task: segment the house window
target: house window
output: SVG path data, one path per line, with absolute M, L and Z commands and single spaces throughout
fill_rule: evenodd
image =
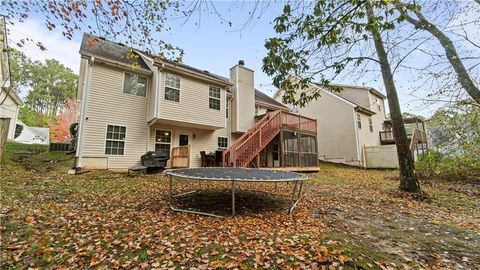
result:
M 209 88 L 209 108 L 212 109 L 220 110 L 220 89 L 219 87 L 211 86 Z
M 164 154 L 170 155 L 171 139 L 171 131 L 163 130 L 156 130 L 155 139 L 155 150 Z
M 224 149 L 228 148 L 228 138 L 226 137 L 218 137 L 218 148 L 220 149 Z
M 361 117 L 359 113 L 356 113 L 356 116 L 357 126 L 360 130 L 362 126 L 361 121 Z
M 137 74 L 128 73 L 124 73 L 123 93 L 139 96 L 145 97 L 146 95 L 147 78 L 139 75 Z
M 126 130 L 126 126 L 107 125 L 107 130 L 105 148 L 105 154 L 110 155 L 124 155 L 125 146 Z
M 164 95 L 165 100 L 176 101 L 174 102 L 179 102 L 180 92 L 180 77 L 176 75 L 170 74 L 166 74 L 165 85 L 165 97 Z
M 258 115 L 259 109 L 259 107 L 257 106 L 255 106 L 255 115 Z
M 369 128 L 370 132 L 373 132 L 373 122 L 372 117 L 369 117 L 368 120 L 369 124 Z
M 381 104 L 380 100 L 376 99 L 376 103 L 377 105 L 378 111 L 381 111 Z

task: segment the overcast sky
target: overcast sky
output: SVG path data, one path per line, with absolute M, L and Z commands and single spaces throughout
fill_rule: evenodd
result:
M 270 96 L 274 93 L 275 89 L 269 77 L 261 71 L 262 59 L 266 54 L 264 44 L 266 39 L 275 35 L 272 20 L 281 12 L 283 5 L 280 1 L 272 4 L 259 20 L 242 30 L 221 23 L 215 16 L 203 17 L 199 26 L 193 23 L 173 22 L 171 32 L 163 36 L 165 40 L 179 47 L 183 48 L 185 52 L 184 63 L 195 67 L 228 77 L 229 69 L 237 63 L 239 59 L 245 60 L 245 65 L 255 71 L 255 86 Z M 68 40 L 57 30 L 50 31 L 46 28 L 43 18 L 33 16 L 24 22 L 10 26 L 9 45 L 13 47 L 20 40 L 28 37 L 41 42 L 46 46 L 47 51 L 41 51 L 33 44 L 28 44 L 21 49 L 26 55 L 35 60 L 56 59 L 78 74 L 80 59 L 79 50 L 82 33 L 77 33 L 72 40 Z M 416 74 L 398 73 L 395 77 L 403 111 L 428 116 L 441 105 L 425 107 L 416 97 L 411 95 L 411 77 Z M 374 87 L 385 93 L 382 80 L 378 75 L 374 76 L 370 74 L 360 79 L 345 77 L 335 83 L 365 85 Z M 229 17 L 239 23 L 245 21 L 245 9 L 239 8 L 233 8 L 231 3 L 221 2 L 216 4 L 218 9 L 227 12 Z M 478 39 L 480 33 L 479 29 L 470 29 L 472 37 Z M 415 95 L 424 95 L 428 89 L 418 92 Z M 419 57 L 418 62 L 425 60 Z M 21 93 L 22 97 L 26 93 Z

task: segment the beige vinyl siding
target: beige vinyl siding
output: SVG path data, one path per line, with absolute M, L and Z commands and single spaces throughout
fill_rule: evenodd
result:
M 369 95 L 369 91 L 365 89 L 358 89 L 345 87 L 344 86 L 343 91 L 337 94 L 359 105 L 368 109 L 370 109 L 371 105 Z
M 230 74 L 231 82 L 235 84 L 234 85 L 231 89 L 233 96 L 230 106 L 231 110 L 230 117 L 230 121 L 232 129 L 232 131 L 236 131 L 237 129 L 238 110 L 236 92 L 235 81 L 236 75 L 235 77 L 236 71 L 235 67 L 234 69 L 233 67 L 231 70 L 230 68 Z
M 322 91 L 321 96 L 316 100 L 310 102 L 303 108 L 299 108 L 300 115 L 312 118 L 317 119 L 317 131 L 318 155 L 320 159 L 335 159 L 335 162 L 340 162 L 357 160 L 357 147 L 355 130 L 356 126 L 356 122 L 354 122 L 354 109 L 352 106 L 329 93 Z M 282 103 L 282 92 L 280 91 L 274 98 Z M 318 91 L 318 88 L 306 90 L 309 91 Z
M 231 81 L 234 85 L 232 89 L 235 97 L 234 102 L 233 110 L 236 112 L 232 127 L 234 132 L 244 132 L 248 130 L 255 122 L 255 102 L 254 79 L 254 72 L 249 69 L 239 65 L 237 65 L 230 69 L 230 75 Z
M 161 72 L 160 75 L 159 93 L 160 97 L 158 118 L 168 120 L 207 126 L 212 127 L 212 129 L 216 129 L 225 128 L 225 88 L 221 86 L 221 105 L 220 110 L 212 109 L 209 108 L 209 88 L 210 84 L 191 77 L 180 75 L 180 97 L 179 102 L 165 100 L 165 83 L 166 73 L 176 74 L 172 72 Z
M 88 158 L 93 158 L 108 157 L 108 169 L 122 168 L 126 168 L 140 163 L 140 157 L 146 152 L 147 144 L 147 132 L 148 128 L 146 120 L 147 116 L 147 97 L 136 96 L 123 93 L 123 77 L 124 72 L 120 70 L 98 64 L 92 67 L 91 80 L 87 94 L 88 94 L 87 110 L 86 115 L 84 134 L 82 149 L 82 156 Z M 123 156 L 105 155 L 106 128 L 108 124 L 115 125 L 126 126 L 125 152 Z M 149 88 L 147 86 L 147 96 L 149 96 Z M 150 86 L 150 77 L 148 84 Z
M 171 131 L 171 143 L 170 150 L 174 147 L 178 146 L 178 133 L 187 133 L 191 134 L 189 143 L 191 147 L 191 167 L 201 167 L 201 162 L 200 151 L 206 151 L 206 153 L 213 152 L 218 149 L 218 137 L 229 137 L 229 146 L 231 143 L 228 128 L 221 129 L 215 130 L 211 130 L 190 128 L 179 126 L 165 125 L 159 124 L 155 124 L 151 126 L 150 133 L 149 150 L 152 151 L 155 149 L 155 134 L 156 130 L 164 130 Z M 169 168 L 171 160 L 166 164 Z
M 358 129 L 359 143 L 360 148 L 364 147 L 363 146 L 363 145 L 372 146 L 380 145 L 379 134 L 379 127 L 374 125 L 376 124 L 374 122 L 373 125 L 373 132 L 370 131 L 369 122 L 369 120 L 370 116 L 361 112 L 359 112 L 362 124 L 362 128 Z M 372 123 L 373 121 L 373 117 L 376 115 L 372 115 Z M 381 124 L 380 127 L 381 129 Z
M 362 128 L 359 132 L 359 143 L 361 148 L 363 145 L 370 146 L 377 146 L 381 145 L 380 141 L 379 132 L 382 131 L 382 124 L 386 118 L 385 117 L 385 111 L 384 100 L 369 93 L 370 97 L 369 96 L 372 105 L 371 110 L 376 113 L 371 116 L 373 127 L 373 132 L 370 132 L 368 119 L 371 117 L 365 114 L 361 113 L 362 124 Z M 380 103 L 381 107 L 381 111 L 379 111 L 376 103 L 376 99 L 378 99 Z

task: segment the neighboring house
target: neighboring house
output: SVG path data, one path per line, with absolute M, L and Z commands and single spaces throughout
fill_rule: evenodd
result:
M 148 151 L 159 151 L 172 156 L 174 149 L 189 146 L 189 167 L 202 167 L 201 151 L 208 153 L 218 150 L 223 150 L 223 166 L 248 166 L 254 164 L 261 167 L 293 167 L 298 170 L 318 169 L 316 154 L 316 133 L 315 120 L 304 118 L 288 113 L 288 108 L 264 94 L 254 89 L 254 71 L 245 67 L 242 61 L 230 69 L 229 78 L 221 76 L 193 67 L 164 60 L 150 58 L 146 53 L 90 35 L 84 34 L 80 50 L 81 57 L 78 98 L 82 101 L 77 152 L 77 167 L 84 169 L 124 169 L 141 163 L 140 157 Z M 167 166 L 172 166 L 171 159 Z
M 49 143 L 49 128 L 36 127 L 32 127 L 28 126 L 19 120 L 16 123 L 23 126 L 22 132 L 20 134 L 16 139 L 15 137 L 15 141 L 26 144 L 37 144 L 48 145 Z
M 357 166 L 365 166 L 364 146 L 381 146 L 379 132 L 383 131 L 384 122 L 386 119 L 384 99 L 387 97 L 374 88 L 357 86 L 339 85 L 343 87 L 343 91 L 339 93 L 326 90 L 316 84 L 311 84 L 307 92 L 319 92 L 321 96 L 318 99 L 310 101 L 304 108 L 294 108 L 301 115 L 317 119 L 318 153 L 319 159 L 331 162 L 340 163 Z M 282 99 L 283 91 L 280 90 L 275 93 L 274 98 L 280 102 Z
M 0 118 L 6 119 L 10 119 L 9 124 L 7 135 L 7 139 L 13 140 L 14 138 L 15 128 L 17 123 L 17 119 L 19 108 L 22 104 L 20 97 L 11 89 L 10 85 L 9 65 L 7 45 L 7 38 L 6 34 L 5 21 L 3 16 L 0 16 Z
M 20 107 L 23 104 L 19 96 L 10 89 L 8 88 L 2 88 L 0 92 L 0 118 L 5 118 L 10 119 L 10 121 L 7 135 L 7 139 L 12 140 L 14 139 L 15 129 L 17 123 L 17 119 Z

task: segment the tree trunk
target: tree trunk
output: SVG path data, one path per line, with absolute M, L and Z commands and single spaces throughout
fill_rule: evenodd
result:
M 374 15 L 372 7 L 368 0 L 366 2 L 366 8 L 369 25 L 369 31 L 371 32 L 376 50 L 387 95 L 393 127 L 393 132 L 397 151 L 400 174 L 400 189 L 404 191 L 415 193 L 421 193 L 421 189 L 415 173 L 413 157 L 409 147 L 409 143 L 404 124 L 398 98 L 396 89 L 387 54 L 384 47 L 382 38 L 378 29 L 374 22 Z
M 408 15 L 401 4 L 397 4 L 396 6 L 399 11 L 406 16 L 406 20 L 417 28 L 422 29 L 427 31 L 437 39 L 445 50 L 446 56 L 452 66 L 454 70 L 457 75 L 458 80 L 461 85 L 465 90 L 476 102 L 480 104 L 480 89 L 476 86 L 474 82 L 469 75 L 450 38 L 434 25 L 427 20 L 420 11 L 414 11 L 419 20 L 414 19 Z

